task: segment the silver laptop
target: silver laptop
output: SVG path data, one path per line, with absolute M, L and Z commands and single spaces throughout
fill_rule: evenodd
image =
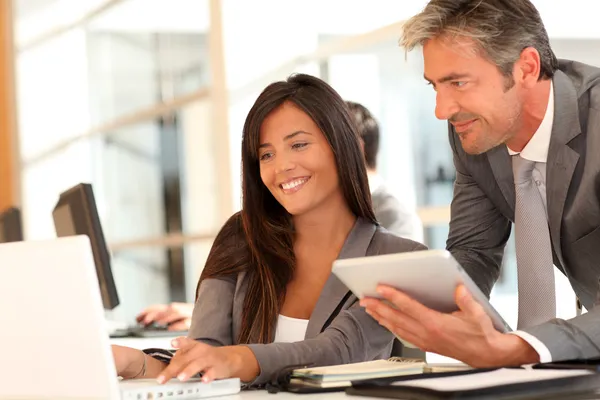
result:
M 102 304 L 90 243 L 86 235 L 45 241 L 0 244 L 0 343 L 2 352 L 0 398 L 36 398 L 132 400 L 165 398 L 172 399 L 204 398 L 239 393 L 240 379 L 225 379 L 206 384 L 197 380 L 183 383 L 175 379 L 161 386 L 154 379 L 121 381 L 117 378 L 106 328 Z

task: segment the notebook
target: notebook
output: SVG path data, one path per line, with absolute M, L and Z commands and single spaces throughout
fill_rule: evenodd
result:
M 386 360 L 381 360 L 321 367 L 297 369 L 292 372 L 290 379 L 290 385 L 300 385 L 318 388 L 341 388 L 351 386 L 352 381 L 364 380 L 423 373 L 426 364 L 423 360 L 397 357 L 393 357 Z
M 463 363 L 458 362 L 454 363 L 428 363 L 424 368 L 423 373 L 437 373 L 441 372 L 462 371 L 469 370 L 473 369 L 473 368 Z
M 545 380 L 585 375 L 589 375 L 593 373 L 586 370 L 539 370 L 516 368 L 502 368 L 491 371 L 479 373 L 475 377 L 470 374 L 450 377 L 444 377 L 433 379 L 418 379 L 391 384 L 395 386 L 417 387 L 434 390 L 455 391 L 462 391 L 480 389 L 495 386 L 501 386 L 529 382 L 537 382 Z

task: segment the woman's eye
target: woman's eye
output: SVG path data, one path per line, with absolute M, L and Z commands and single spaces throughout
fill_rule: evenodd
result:
M 307 143 L 296 143 L 292 145 L 292 148 L 296 149 L 300 149 L 305 147 L 309 144 Z
M 272 157 L 272 153 L 265 153 L 261 155 L 260 158 L 261 161 L 266 161 Z

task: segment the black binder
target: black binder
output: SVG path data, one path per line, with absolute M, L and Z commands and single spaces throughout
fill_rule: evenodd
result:
M 596 393 L 600 393 L 600 374 L 596 373 L 585 375 L 533 381 L 529 382 L 500 385 L 467 390 L 457 390 L 453 391 L 439 390 L 402 385 L 402 382 L 418 379 L 430 379 L 466 375 L 473 375 L 473 379 L 477 379 L 477 374 L 497 370 L 495 369 L 477 369 L 465 371 L 436 373 L 426 374 L 418 377 L 412 376 L 371 380 L 369 381 L 353 382 L 352 387 L 347 389 L 346 393 L 350 395 L 410 400 L 470 399 L 515 399 L 519 400 L 534 399 L 585 399 L 600 398 Z

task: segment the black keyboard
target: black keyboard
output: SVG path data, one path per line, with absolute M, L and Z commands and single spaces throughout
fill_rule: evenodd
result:
M 151 324 L 147 326 L 139 325 L 132 326 L 128 328 L 115 330 L 115 331 L 110 333 L 110 338 L 144 337 L 145 338 L 172 337 L 187 336 L 188 331 L 170 331 L 167 326 L 155 324 Z

